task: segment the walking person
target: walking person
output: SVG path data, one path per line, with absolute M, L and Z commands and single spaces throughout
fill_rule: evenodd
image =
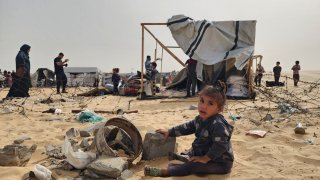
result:
M 31 82 L 30 73 L 30 64 L 29 53 L 31 49 L 31 46 L 24 44 L 20 49 L 16 57 L 16 73 L 13 74 L 13 83 L 7 95 L 7 97 L 29 97 L 29 90 Z
M 280 64 L 279 60 L 277 63 L 276 61 L 276 65 L 273 69 L 275 84 L 277 86 L 279 86 L 279 80 L 281 75 L 281 71 L 282 69 L 280 65 Z
M 300 69 L 299 61 L 296 61 L 295 64 L 291 69 L 293 70 L 293 74 L 294 86 L 298 86 L 298 84 L 300 77 L 299 73 Z
M 57 94 L 60 94 L 60 88 L 62 85 L 62 93 L 67 93 L 66 88 L 67 82 L 67 78 L 64 72 L 63 66 L 68 66 L 67 62 L 70 60 L 66 59 L 63 62 L 62 59 L 64 56 L 65 55 L 61 52 L 54 60 L 54 67 L 56 78 L 56 82 Z
M 260 64 L 258 64 L 256 71 L 255 82 L 256 86 L 261 86 L 261 80 L 263 76 L 263 74 L 265 71 L 262 65 Z
M 195 96 L 195 90 L 197 82 L 197 76 L 196 71 L 197 61 L 191 58 L 187 60 L 185 64 L 187 64 L 187 86 L 186 84 L 187 93 L 186 97 L 191 97 L 190 92 L 190 88 L 192 92 L 192 96 Z

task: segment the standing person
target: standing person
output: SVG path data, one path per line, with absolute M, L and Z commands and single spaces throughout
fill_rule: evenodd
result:
M 119 72 L 119 68 L 113 68 L 112 80 L 113 84 L 113 94 L 115 95 L 119 95 L 118 86 L 121 79 L 120 75 L 118 74 Z
M 300 77 L 299 73 L 300 69 L 299 61 L 296 61 L 294 66 L 292 67 L 293 73 L 294 86 L 298 86 L 298 84 Z
M 64 56 L 65 55 L 61 52 L 54 60 L 54 68 L 56 76 L 56 80 L 57 86 L 56 85 L 57 90 L 57 94 L 60 94 L 60 88 L 62 84 L 62 93 L 67 93 L 66 88 L 67 82 L 67 78 L 64 72 L 63 66 L 68 66 L 67 62 L 70 60 L 66 59 L 63 62 L 62 59 Z
M 191 97 L 190 92 L 190 88 L 192 92 L 192 96 L 195 96 L 195 90 L 197 82 L 197 76 L 196 71 L 197 61 L 191 58 L 187 60 L 185 64 L 187 64 L 187 86 L 186 84 L 187 93 L 186 97 Z
M 31 82 L 30 73 L 30 66 L 29 53 L 31 49 L 31 46 L 24 44 L 20 49 L 16 57 L 16 72 L 13 77 L 13 83 L 7 95 L 7 97 L 29 97 L 29 90 Z
M 256 70 L 256 74 L 255 81 L 256 86 L 261 86 L 261 80 L 263 76 L 263 74 L 265 71 L 262 65 L 260 64 L 259 63 Z
M 152 67 L 151 66 L 151 56 L 147 55 L 145 63 L 145 69 L 148 74 L 148 71 L 151 71 Z
M 276 65 L 273 69 L 274 77 L 276 86 L 277 85 L 278 87 L 279 83 L 279 80 L 281 75 L 281 71 L 282 69 L 280 65 L 280 64 L 279 60 L 277 63 L 276 61 Z
M 198 111 L 199 115 L 193 120 L 185 123 L 171 128 L 172 129 L 158 129 L 157 132 L 163 135 L 166 140 L 169 137 L 175 137 L 193 134 L 196 136 L 191 149 L 186 156 L 183 156 L 172 153 L 169 156 L 170 159 L 177 159 L 186 162 L 182 164 L 169 163 L 167 167 L 163 169 L 154 167 L 145 166 L 144 171 L 145 175 L 150 176 L 159 176 L 163 177 L 170 176 L 186 176 L 192 174 L 226 174 L 230 172 L 233 165 L 234 158 L 231 143 L 230 141 L 233 130 L 233 126 L 229 124 L 221 113 L 223 111 L 226 100 L 225 92 L 215 87 L 207 86 L 199 93 Z

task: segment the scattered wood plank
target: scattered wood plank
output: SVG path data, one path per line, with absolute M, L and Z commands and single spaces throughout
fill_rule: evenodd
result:
M 93 112 L 98 113 L 106 113 L 113 114 L 117 114 L 117 110 L 113 111 L 100 110 L 96 110 Z M 134 113 L 138 113 L 138 110 L 132 110 L 128 111 L 123 111 L 123 113 L 128 113 L 126 114 Z M 72 110 L 72 113 L 78 113 L 84 110 Z

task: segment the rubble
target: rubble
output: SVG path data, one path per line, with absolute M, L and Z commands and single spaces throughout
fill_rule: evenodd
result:
M 197 110 L 198 108 L 198 106 L 196 105 L 191 105 L 189 108 L 189 110 Z
M 249 135 L 262 138 L 266 136 L 265 135 L 267 134 L 267 131 L 261 130 L 250 130 L 245 134 L 248 135 Z
M 145 160 L 149 160 L 159 157 L 169 156 L 168 155 L 169 152 L 173 152 L 175 151 L 176 139 L 175 137 L 169 137 L 166 141 L 164 138 L 161 134 L 151 131 L 150 131 L 146 133 L 143 144 L 143 150 L 142 159 Z
M 295 134 L 305 134 L 305 129 L 302 125 L 301 123 L 298 123 L 294 130 Z
M 71 138 L 79 136 L 79 131 L 77 129 L 73 128 L 69 129 L 66 133 L 66 136 L 69 138 Z
M 80 131 L 80 137 L 90 137 L 91 135 L 88 131 L 84 130 L 80 130 L 79 133 Z
M 273 118 L 271 114 L 266 114 L 266 116 L 262 119 L 265 121 L 271 121 Z
M 26 145 L 18 144 L 14 144 L 10 145 L 6 145 L 3 149 L 0 149 L 0 166 L 25 166 L 28 162 L 35 151 L 37 147 L 37 145 L 33 144 L 29 149 Z
M 81 141 L 80 146 L 80 147 L 86 149 L 90 147 L 89 140 L 88 138 L 85 138 Z
M 112 178 L 116 178 L 120 177 L 122 172 L 126 169 L 128 168 L 128 162 L 124 160 L 120 157 L 98 157 L 100 158 L 96 160 L 91 163 L 87 166 L 87 174 L 85 174 L 93 178 L 97 178 L 97 176 L 101 177 Z
M 142 139 L 140 134 L 138 130 L 130 121 L 123 117 L 114 117 L 116 118 L 109 119 L 104 125 L 100 127 L 95 137 L 94 144 L 95 142 L 98 153 L 109 156 L 117 156 L 118 153 L 127 157 L 128 157 L 129 164 L 140 155 L 142 151 Z M 124 150 L 125 154 L 122 153 Z
M 62 152 L 62 146 L 60 145 L 54 145 L 48 144 L 50 145 L 45 145 L 46 155 L 50 156 L 48 157 L 53 157 L 59 159 L 64 159 L 65 157 L 63 153 Z

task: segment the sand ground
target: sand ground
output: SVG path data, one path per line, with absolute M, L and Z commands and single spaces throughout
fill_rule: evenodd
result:
M 290 95 L 281 95 L 285 89 L 307 101 L 299 104 L 310 108 L 310 113 L 280 114 L 276 108 L 276 104 L 270 100 L 272 98 L 259 93 L 255 102 L 247 100 L 228 100 L 224 114 L 227 120 L 234 125 L 235 129 L 232 138 L 232 144 L 234 149 L 235 161 L 231 174 L 226 175 L 215 175 L 199 176 L 193 175 L 185 177 L 170 177 L 166 179 L 260 179 L 320 179 L 320 161 L 319 140 L 320 132 L 319 125 L 320 103 L 318 91 L 319 87 L 313 88 L 311 92 L 304 93 L 311 85 L 301 83 L 298 88 L 293 87 L 293 82 L 289 79 L 287 87 L 280 87 L 269 90 L 282 97 L 291 100 Z M 190 120 L 197 115 L 197 110 L 189 110 L 190 105 L 197 105 L 197 98 L 185 99 L 165 99 L 137 101 L 135 97 L 126 97 L 109 95 L 94 97 L 77 97 L 72 95 L 85 91 L 85 88 L 68 88 L 69 94 L 54 95 L 54 88 L 32 88 L 30 98 L 6 101 L 0 105 L 0 147 L 10 144 L 18 137 L 24 135 L 32 138 L 24 143 L 28 145 L 35 144 L 39 145 L 26 167 L 0 167 L 0 179 L 19 179 L 37 164 L 46 158 L 44 146 L 48 144 L 62 144 L 65 132 L 71 128 L 84 128 L 92 125 L 92 123 L 80 123 L 74 117 L 70 110 L 86 108 L 93 110 L 114 110 L 120 107 L 127 111 L 130 100 L 130 110 L 139 110 L 139 112 L 125 115 L 139 130 L 143 138 L 147 130 L 154 130 L 160 128 L 168 128 Z M 143 167 L 147 164 L 153 166 L 166 167 L 168 161 L 165 157 L 150 161 L 141 161 L 130 169 L 135 173 L 130 179 L 161 179 L 152 177 L 143 177 Z M 177 138 L 179 152 L 189 148 L 195 136 L 191 135 Z M 245 135 L 247 131 L 253 129 L 268 130 L 267 134 L 263 139 Z M 318 80 L 320 72 L 301 72 L 301 79 L 305 81 L 314 81 Z M 294 133 L 294 128 L 297 122 L 301 122 L 306 128 L 306 135 L 298 135 Z M 40 113 L 52 107 L 62 109 L 63 114 L 57 115 Z M 65 176 L 76 177 L 76 172 L 57 170 L 56 172 L 62 180 Z M 266 122 L 261 120 L 267 113 L 271 114 L 276 121 Z M 37 102 L 51 96 L 55 103 L 45 104 Z M 13 107 L 14 113 L 2 113 L 3 107 Z M 229 113 L 241 116 L 239 120 L 233 122 L 229 117 Z M 51 117 L 63 117 L 63 121 L 45 121 Z M 9 89 L 1 89 L 0 98 L 4 98 Z M 110 114 L 101 114 L 107 119 L 115 116 Z M 265 76 L 264 80 L 272 78 L 271 76 Z M 24 107 L 25 115 L 20 113 Z M 307 139 L 314 144 L 306 143 Z M 61 98 L 67 101 L 61 103 Z M 257 107 L 265 107 L 265 109 Z

